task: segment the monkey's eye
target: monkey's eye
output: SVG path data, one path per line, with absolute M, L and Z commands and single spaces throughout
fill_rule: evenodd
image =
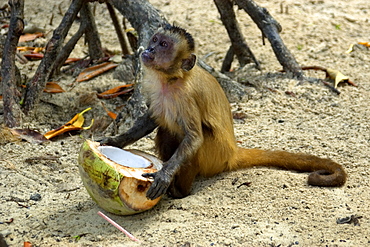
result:
M 153 37 L 152 41 L 155 42 L 157 42 L 158 38 L 157 37 Z
M 163 47 L 167 47 L 168 45 L 166 41 L 162 41 L 161 43 L 160 41 L 160 45 Z

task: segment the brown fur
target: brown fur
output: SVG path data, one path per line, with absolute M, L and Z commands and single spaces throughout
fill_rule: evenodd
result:
M 189 194 L 195 176 L 200 175 L 210 177 L 222 172 L 257 166 L 271 166 L 303 172 L 314 172 L 309 175 L 308 183 L 312 185 L 325 186 L 342 186 L 346 180 L 346 173 L 340 165 L 328 159 L 322 159 L 311 155 L 290 153 L 283 151 L 269 151 L 254 149 L 245 149 L 237 147 L 233 129 L 233 121 L 228 100 L 216 79 L 207 72 L 195 64 L 194 46 L 192 37 L 183 29 L 171 26 L 167 26 L 153 36 L 148 48 L 143 54 L 144 76 L 143 89 L 149 100 L 151 117 L 159 127 L 155 143 L 160 158 L 165 161 L 164 167 L 160 172 L 143 175 L 154 177 L 154 182 L 147 194 L 149 198 L 154 199 L 167 191 L 174 197 L 183 197 Z M 168 43 L 165 48 L 161 42 Z

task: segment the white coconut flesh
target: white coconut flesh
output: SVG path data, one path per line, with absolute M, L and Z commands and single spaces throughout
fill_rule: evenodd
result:
M 103 155 L 112 161 L 123 166 L 134 168 L 147 168 L 151 165 L 150 161 L 140 156 L 136 155 L 132 153 L 116 147 L 110 146 L 99 146 L 98 149 Z

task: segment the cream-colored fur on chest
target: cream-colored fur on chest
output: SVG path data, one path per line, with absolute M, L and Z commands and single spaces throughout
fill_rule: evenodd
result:
M 170 82 L 166 81 L 166 79 L 161 77 L 158 73 L 147 70 L 144 77 L 143 84 L 143 91 L 148 99 L 150 106 L 150 112 L 152 113 L 152 117 L 156 120 L 158 124 L 179 134 L 183 132 L 183 131 L 179 124 L 184 124 L 182 119 L 190 119 L 192 118 L 191 114 L 198 114 L 200 113 L 189 112 L 189 104 L 195 104 L 193 99 L 187 95 L 190 90 L 187 89 L 188 85 L 184 83 L 184 79 L 177 79 Z

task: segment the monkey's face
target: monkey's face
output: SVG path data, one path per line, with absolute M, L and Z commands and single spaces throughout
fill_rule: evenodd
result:
M 170 69 L 170 67 L 174 65 L 175 53 L 175 48 L 176 40 L 173 38 L 168 36 L 161 33 L 155 33 L 152 37 L 147 48 L 141 55 L 141 59 L 145 66 L 158 70 L 166 70 Z

